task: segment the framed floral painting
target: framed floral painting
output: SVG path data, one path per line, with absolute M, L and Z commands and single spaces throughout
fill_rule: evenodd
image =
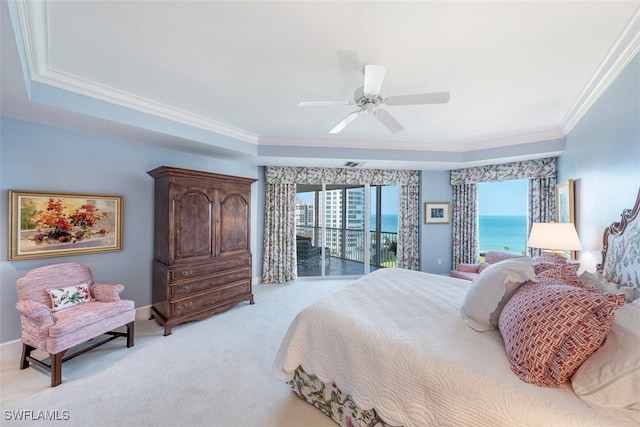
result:
M 123 197 L 115 195 L 90 195 L 70 193 L 57 193 L 9 190 L 10 213 L 10 237 L 9 260 L 17 260 L 64 256 L 122 250 L 122 225 Z

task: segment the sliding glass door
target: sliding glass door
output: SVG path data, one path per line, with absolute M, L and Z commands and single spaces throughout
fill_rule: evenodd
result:
M 398 186 L 340 185 L 324 185 L 297 185 L 296 212 L 297 272 L 299 276 L 360 276 L 378 268 L 395 266 L 395 246 L 397 242 Z
M 399 186 L 395 185 L 382 185 L 378 186 L 371 186 L 370 191 L 370 248 L 370 267 L 369 271 L 373 271 L 379 268 L 389 268 L 396 267 L 396 259 L 398 227 Z

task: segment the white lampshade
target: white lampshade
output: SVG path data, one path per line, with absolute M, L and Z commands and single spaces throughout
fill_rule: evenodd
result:
M 551 250 L 582 250 L 580 241 L 573 223 L 534 223 L 529 236 L 528 243 L 529 247 Z

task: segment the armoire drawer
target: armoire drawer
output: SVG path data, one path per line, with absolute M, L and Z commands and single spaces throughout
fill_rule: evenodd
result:
M 209 292 L 196 294 L 188 298 L 180 299 L 170 303 L 171 311 L 173 316 L 181 316 L 204 309 L 211 308 L 216 304 L 232 298 L 239 295 L 250 293 L 251 289 L 250 280 L 242 282 L 237 282 L 217 288 Z
M 241 258 L 231 259 L 227 260 L 195 265 L 188 266 L 177 268 L 173 268 L 169 270 L 169 281 L 171 282 L 189 279 L 203 276 L 218 272 L 241 267 L 249 267 L 251 263 L 251 257 L 243 257 Z
M 202 277 L 200 276 L 190 280 L 186 280 L 170 284 L 169 287 L 170 291 L 169 296 L 170 299 L 186 296 L 230 283 L 236 282 L 242 280 L 250 280 L 251 276 L 251 270 L 247 267 L 238 269 L 219 272 Z

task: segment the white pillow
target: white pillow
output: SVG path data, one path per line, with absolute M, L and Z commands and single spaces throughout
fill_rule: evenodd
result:
M 535 274 L 530 256 L 523 256 L 505 260 L 492 264 L 481 272 L 468 288 L 465 297 L 461 310 L 462 317 L 468 326 L 478 331 L 497 330 L 498 319 L 503 307 L 520 286 L 528 280 L 535 280 Z
M 603 345 L 586 360 L 575 373 L 571 380 L 574 391 L 579 398 L 592 407 L 623 408 L 640 410 L 640 359 L 639 355 L 640 343 L 640 299 L 626 305 L 616 311 L 614 323 Z
M 603 293 L 624 294 L 627 302 L 631 302 L 637 298 L 637 292 L 635 287 L 620 287 L 617 283 L 608 281 L 603 275 L 597 272 L 592 273 L 586 271 L 580 275 L 580 279 L 589 287 L 597 288 Z

